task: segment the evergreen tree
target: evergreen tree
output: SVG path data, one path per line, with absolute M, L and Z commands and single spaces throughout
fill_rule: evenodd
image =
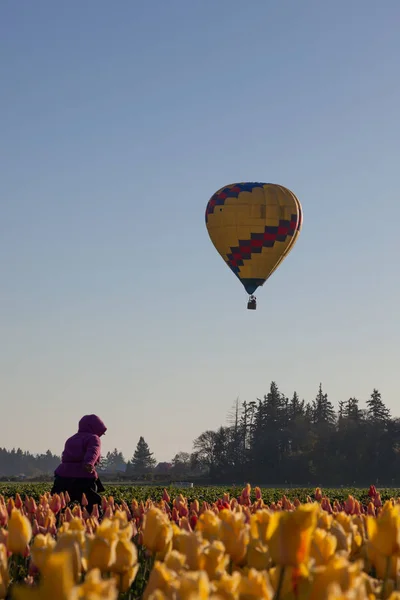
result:
M 236 402 L 227 425 L 202 433 L 194 442 L 193 454 L 179 453 L 173 459 L 172 473 L 177 479 L 189 474 L 194 477 L 205 477 L 215 483 L 243 484 L 244 480 L 256 484 L 341 485 L 358 485 L 367 486 L 371 483 L 392 486 L 400 485 L 400 419 L 391 416 L 378 390 L 374 389 L 364 408 L 354 396 L 339 403 L 338 416 L 320 385 L 315 399 L 311 403 L 300 400 L 296 391 L 290 400 L 280 392 L 276 383 L 272 381 L 268 393 L 256 401 Z M 18 448 L 9 449 L 0 448 L 0 476 L 7 478 L 23 474 L 27 477 L 52 477 L 60 458 L 48 451 L 38 456 Z M 140 438 L 133 459 L 128 463 L 127 472 L 140 478 L 154 468 L 155 459 L 144 439 Z M 122 453 L 115 449 L 101 461 L 108 470 L 118 470 L 125 463 Z
M 322 385 L 320 382 L 318 393 L 313 403 L 313 421 L 315 425 L 325 424 L 330 425 L 334 425 L 336 420 L 335 410 L 332 404 L 328 399 L 328 395 L 323 393 Z
M 340 404 L 342 407 L 342 417 L 345 421 L 360 422 L 362 418 L 362 412 L 359 407 L 359 402 L 356 398 L 352 397 L 345 402 L 341 402 Z
M 390 418 L 390 412 L 382 400 L 380 392 L 375 388 L 366 403 L 368 408 L 367 410 L 367 414 L 370 420 L 375 423 L 379 423 L 383 424 L 387 422 Z
M 136 449 L 132 458 L 130 462 L 130 466 L 129 471 L 134 473 L 140 475 L 148 473 L 152 471 L 156 464 L 156 460 L 153 455 L 148 445 L 142 436 L 140 436 Z
M 300 401 L 297 392 L 295 391 L 289 404 L 289 417 L 291 421 L 295 421 L 297 417 L 305 415 L 304 414 L 304 400 Z
M 122 453 L 115 448 L 112 452 L 107 452 L 107 455 L 101 459 L 100 465 L 100 469 L 107 472 L 111 473 L 119 471 L 124 471 L 126 467 L 126 462 Z

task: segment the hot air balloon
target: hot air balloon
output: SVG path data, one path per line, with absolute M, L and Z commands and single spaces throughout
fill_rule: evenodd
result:
M 207 205 L 205 217 L 206 225 L 211 241 L 223 259 L 241 282 L 249 296 L 248 308 L 255 310 L 257 305 L 254 292 L 267 281 L 290 252 L 298 238 L 302 225 L 302 207 L 295 194 L 283 186 L 271 183 L 249 182 L 229 184 L 218 190 L 210 199 Z

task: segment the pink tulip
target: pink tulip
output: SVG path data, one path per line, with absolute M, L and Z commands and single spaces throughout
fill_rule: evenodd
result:
M 182 517 L 180 520 L 180 525 L 181 529 L 191 532 L 192 530 L 191 526 L 187 517 Z
M 322 492 L 320 488 L 318 486 L 315 491 L 315 492 L 314 496 L 316 501 L 321 501 L 322 497 Z
M 10 497 L 7 503 L 7 509 L 8 515 L 10 518 L 12 510 L 15 508 L 15 504 L 13 499 L 11 498 Z
M 7 525 L 8 519 L 8 515 L 9 517 L 6 507 L 2 504 L 0 504 L 0 527 L 4 527 Z
M 111 506 L 107 506 L 107 507 L 104 513 L 104 518 L 108 519 L 112 519 L 113 514 L 113 510 Z
M 23 503 L 19 493 L 16 493 L 15 498 L 15 507 L 19 510 L 21 510 L 23 506 Z
M 54 494 L 51 499 L 49 505 L 50 508 L 55 515 L 59 513 L 62 507 L 61 500 L 60 496 L 58 494 Z
M 36 536 L 39 532 L 39 526 L 36 518 L 33 519 L 32 528 L 32 532 L 33 536 Z
M 250 498 L 251 492 L 251 487 L 249 483 L 247 483 L 245 487 L 242 491 L 242 492 L 241 496 L 245 499 L 246 499 Z

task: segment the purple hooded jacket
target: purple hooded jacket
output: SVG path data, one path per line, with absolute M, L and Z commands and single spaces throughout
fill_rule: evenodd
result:
M 100 436 L 104 434 L 107 429 L 101 419 L 95 414 L 83 416 L 79 422 L 78 433 L 67 439 L 62 456 L 62 461 L 55 471 L 55 475 L 62 477 L 75 478 L 97 478 L 98 476 L 94 469 L 90 474 L 84 467 L 85 463 L 94 466 L 100 461 L 101 453 L 101 443 Z

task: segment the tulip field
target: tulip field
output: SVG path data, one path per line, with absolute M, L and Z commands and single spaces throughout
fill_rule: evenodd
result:
M 0 599 L 27 600 L 101 600 L 206 600 L 400 600 L 400 499 L 398 490 L 378 490 L 373 486 L 365 490 L 284 490 L 252 488 L 249 484 L 242 488 L 196 488 L 184 490 L 145 487 L 107 486 L 101 505 L 88 514 L 84 495 L 80 505 L 71 505 L 68 494 L 51 496 L 47 485 L 0 484 Z

